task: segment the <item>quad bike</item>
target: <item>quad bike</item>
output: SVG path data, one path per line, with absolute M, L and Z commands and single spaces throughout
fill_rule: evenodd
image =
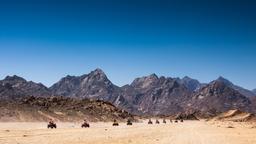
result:
M 118 122 L 115 120 L 114 121 L 113 126 L 119 126 Z
M 89 123 L 84 123 L 80 126 L 83 128 L 89 128 L 90 127 Z
M 164 119 L 163 118 L 163 123 L 166 124 L 166 120 Z
M 132 124 L 131 120 L 128 120 L 127 123 L 127 125 L 132 125 Z
M 160 124 L 161 123 L 157 120 L 156 119 L 156 124 Z
M 154 123 L 150 120 L 149 119 L 148 124 L 152 124 Z
M 57 126 L 55 123 L 51 122 L 50 121 L 47 127 L 48 129 L 51 128 L 51 129 L 55 128 L 56 130 Z

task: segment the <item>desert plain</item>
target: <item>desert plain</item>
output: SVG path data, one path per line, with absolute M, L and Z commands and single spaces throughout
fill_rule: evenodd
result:
M 256 144 L 256 124 L 254 123 L 216 122 L 218 121 L 208 122 L 203 120 L 199 121 L 185 121 L 182 123 L 171 123 L 168 121 L 166 125 L 162 123 L 158 125 L 154 124 L 152 125 L 148 125 L 146 119 L 143 122 L 135 123 L 131 126 L 127 126 L 126 123 L 122 123 L 117 127 L 113 127 L 112 123 L 106 122 L 90 123 L 91 128 L 84 129 L 80 128 L 80 123 L 57 123 L 58 129 L 47 129 L 47 123 L 41 122 L 0 122 L 0 144 Z

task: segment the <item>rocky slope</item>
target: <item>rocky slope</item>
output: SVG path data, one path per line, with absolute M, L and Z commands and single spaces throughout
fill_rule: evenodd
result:
M 7 100 L 0 101 L 0 121 L 48 121 L 49 119 L 53 119 L 56 121 L 81 121 L 86 118 L 91 121 L 113 121 L 114 118 L 120 121 L 124 121 L 128 119 L 134 119 L 132 115 L 125 111 L 117 108 L 113 104 L 98 100 L 81 99 L 83 100 L 78 99 L 63 97 L 35 97 L 31 96 L 29 97 L 25 97 L 18 99 L 15 101 L 5 101 Z

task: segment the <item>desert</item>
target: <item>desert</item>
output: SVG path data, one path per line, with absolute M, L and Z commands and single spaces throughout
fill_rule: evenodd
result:
M 127 126 L 126 123 L 122 123 L 117 127 L 113 127 L 111 122 L 102 122 L 90 123 L 91 127 L 86 129 L 82 129 L 80 123 L 74 123 L 68 122 L 66 123 L 60 122 L 57 129 L 47 129 L 47 123 L 41 122 L 0 122 L 0 144 L 33 144 L 37 143 L 52 144 L 103 144 L 154 144 L 158 143 L 163 144 L 215 144 L 219 143 L 222 144 L 252 144 L 256 143 L 256 139 L 255 135 L 256 131 L 255 123 L 246 123 L 224 122 L 219 121 L 215 122 L 202 120 L 198 121 L 185 121 L 182 123 L 170 123 L 168 120 L 166 124 L 161 123 L 158 125 L 154 124 L 152 125 L 148 125 L 146 120 L 136 123 L 131 126 Z

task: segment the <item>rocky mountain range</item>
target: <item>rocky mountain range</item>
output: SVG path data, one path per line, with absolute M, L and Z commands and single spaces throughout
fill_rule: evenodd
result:
M 255 112 L 256 105 L 255 94 L 251 91 L 235 85 L 226 79 L 221 77 L 207 84 L 202 84 L 197 80 L 187 77 L 181 78 L 159 77 L 155 74 L 138 78 L 135 79 L 131 84 L 120 87 L 117 86 L 112 83 L 101 69 L 97 69 L 87 74 L 80 76 L 66 76 L 49 88 L 39 83 L 36 83 L 29 81 L 17 76 L 8 76 L 3 80 L 0 81 L 0 98 L 5 100 L 28 96 L 42 97 L 57 96 L 61 96 L 80 99 L 88 98 L 101 100 L 109 102 L 120 108 L 124 109 L 133 114 L 156 115 L 170 115 L 185 112 L 199 112 L 203 115 L 209 115 L 222 112 L 234 108 L 250 112 Z

